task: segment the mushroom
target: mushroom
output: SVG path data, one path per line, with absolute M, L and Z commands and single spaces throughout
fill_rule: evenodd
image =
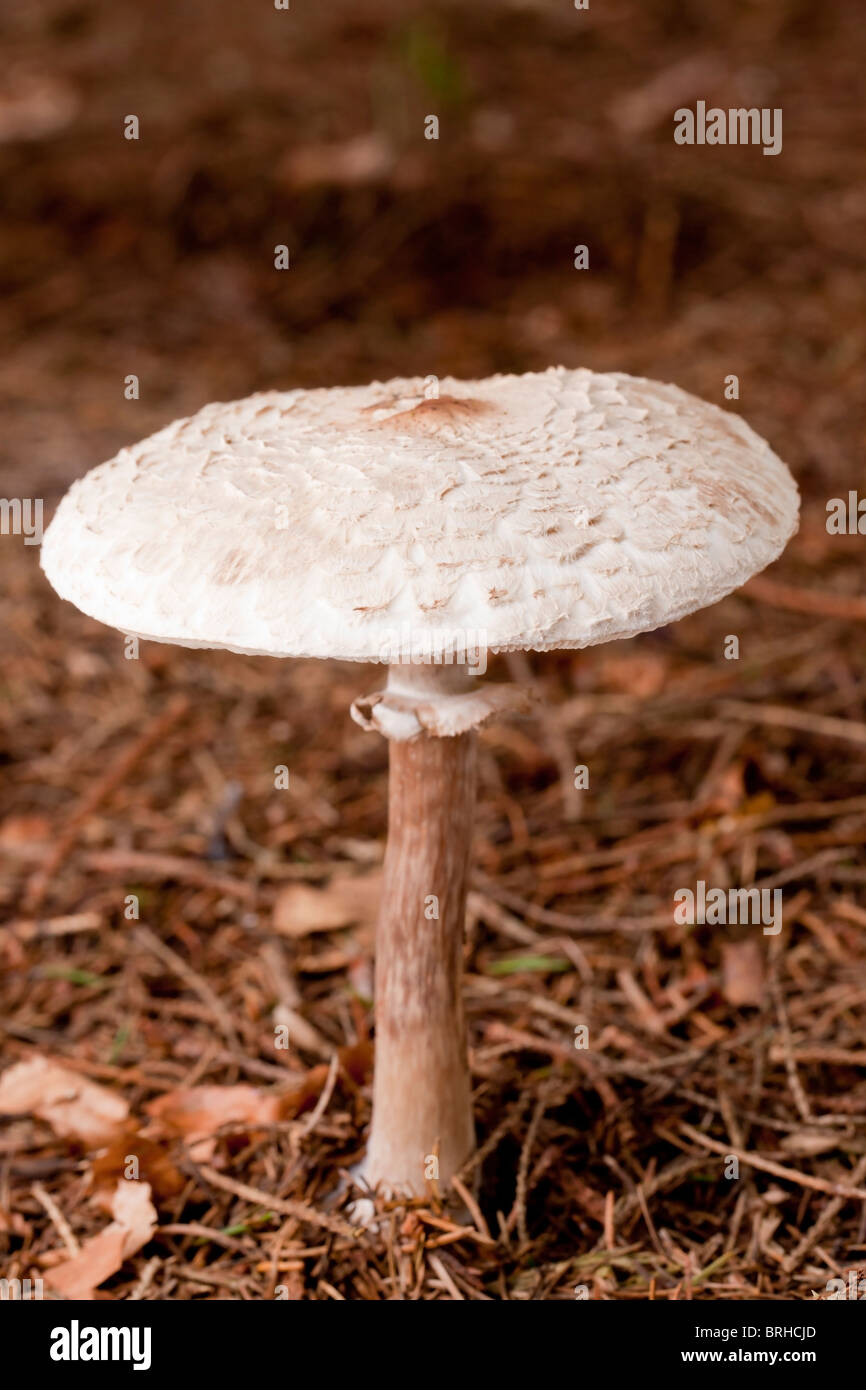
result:
M 390 740 L 389 830 L 376 949 L 376 1053 L 372 1124 L 363 1173 L 367 1185 L 421 1195 L 434 1175 L 445 1189 L 473 1152 L 474 1136 L 460 978 L 469 853 L 475 796 L 477 727 L 522 697 L 508 685 L 479 682 L 488 652 L 572 650 L 649 631 L 720 599 L 778 556 L 797 526 L 798 492 L 788 469 L 741 419 L 671 386 L 622 374 L 559 369 L 475 381 L 443 380 L 430 398 L 428 378 L 335 389 L 262 393 L 233 404 L 213 404 L 127 449 L 71 486 L 45 535 L 41 563 L 59 594 L 99 621 L 149 640 L 275 656 L 332 658 L 389 665 L 384 687 L 353 705 L 353 718 Z

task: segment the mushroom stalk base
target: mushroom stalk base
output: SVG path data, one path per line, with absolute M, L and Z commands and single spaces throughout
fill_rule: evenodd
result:
M 476 777 L 476 735 L 473 731 L 451 737 L 421 736 L 409 742 L 390 742 L 389 827 L 376 946 L 376 1049 L 372 1125 L 363 1172 L 364 1181 L 388 1191 L 424 1196 L 434 1178 L 445 1188 L 475 1148 L 461 988 L 463 932 Z

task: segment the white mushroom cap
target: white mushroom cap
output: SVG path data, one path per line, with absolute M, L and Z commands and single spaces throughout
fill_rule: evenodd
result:
M 125 632 L 160 641 L 252 653 L 371 661 L 437 658 L 477 643 L 493 651 L 577 648 L 653 629 L 720 599 L 778 556 L 797 526 L 799 492 L 785 465 L 741 419 L 669 385 L 620 374 L 558 368 L 535 374 L 495 376 L 481 381 L 440 380 L 438 398 L 426 399 L 424 378 L 359 387 L 263 393 L 238 402 L 208 406 L 119 454 L 72 485 L 44 537 L 41 563 L 55 589 L 89 615 Z

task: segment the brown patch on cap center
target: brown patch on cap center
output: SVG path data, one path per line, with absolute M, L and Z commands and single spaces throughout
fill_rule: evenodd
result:
M 488 402 L 475 398 L 458 398 L 448 395 L 426 399 L 405 410 L 399 410 L 376 421 L 377 426 L 395 428 L 403 432 L 432 433 L 442 426 L 463 424 L 494 411 L 494 407 Z M 373 408 L 380 409 L 388 407 L 381 405 Z

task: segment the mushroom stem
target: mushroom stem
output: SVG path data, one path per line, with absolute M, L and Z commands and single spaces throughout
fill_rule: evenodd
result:
M 424 733 L 408 742 L 390 741 L 389 829 L 376 946 L 376 1051 L 372 1126 L 363 1173 L 368 1185 L 421 1196 L 434 1176 L 444 1188 L 473 1151 L 474 1140 L 461 987 L 462 947 L 476 777 L 476 735 L 474 730 L 448 738 Z M 413 686 L 421 693 L 452 692 L 464 683 L 453 668 L 415 668 L 394 672 L 388 685 Z

